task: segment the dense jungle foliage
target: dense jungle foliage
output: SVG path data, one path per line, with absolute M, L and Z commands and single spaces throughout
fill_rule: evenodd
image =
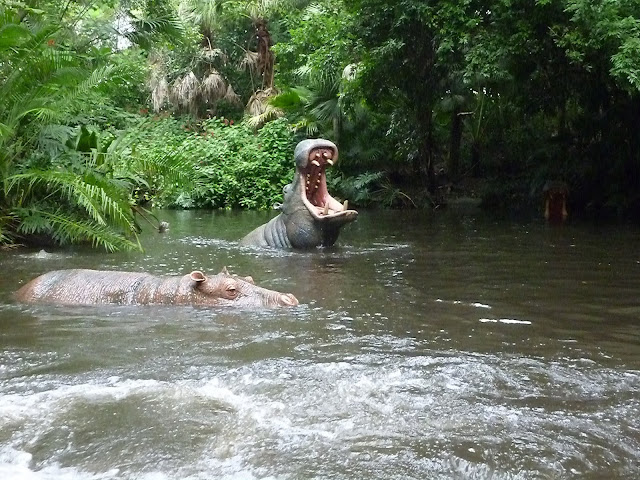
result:
M 142 221 L 157 222 L 147 209 L 150 205 L 181 208 L 270 208 L 281 199 L 282 188 L 293 176 L 292 148 L 299 139 L 318 136 L 332 139 L 340 147 L 340 161 L 330 174 L 331 191 L 358 206 L 433 208 L 458 195 L 476 196 L 486 208 L 503 211 L 539 210 L 544 182 L 557 179 L 569 185 L 572 216 L 638 218 L 640 211 L 640 3 L 636 0 L 433 0 L 245 0 L 4 0 L 0 9 L 0 243 L 6 245 L 32 242 L 89 243 L 108 250 L 141 249 L 138 237 Z

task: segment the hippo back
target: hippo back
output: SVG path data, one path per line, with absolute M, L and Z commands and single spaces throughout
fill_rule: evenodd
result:
M 104 271 L 84 269 L 54 270 L 34 279 L 19 289 L 15 294 L 18 301 L 29 303 L 48 303 L 73 305 L 94 304 L 127 304 L 150 303 L 153 292 L 157 291 L 162 282 L 161 278 L 145 273 L 113 271 Z M 178 276 L 174 282 L 179 282 Z
M 183 276 L 157 276 L 140 272 L 106 271 L 79 269 L 54 271 L 41 275 L 20 288 L 15 295 L 17 300 L 26 303 L 43 303 L 65 305 L 92 305 L 109 304 L 132 305 L 157 304 L 178 305 L 222 306 L 269 307 L 298 305 L 298 301 L 293 295 L 263 288 L 255 285 L 250 277 L 241 277 L 229 274 L 224 268 L 219 274 L 208 277 L 198 270 Z

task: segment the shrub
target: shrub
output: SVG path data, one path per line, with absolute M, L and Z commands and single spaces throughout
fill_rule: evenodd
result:
M 283 186 L 292 180 L 294 171 L 293 152 L 293 134 L 285 120 L 273 121 L 257 132 L 244 123 L 236 124 L 228 119 L 216 118 L 195 122 L 188 118 L 156 117 L 144 122 L 129 134 L 129 140 L 133 139 L 130 155 L 136 160 L 145 160 L 155 164 L 171 162 L 189 167 L 197 174 L 196 184 L 187 186 L 178 181 L 168 182 L 147 172 L 147 190 L 139 192 L 140 200 L 153 199 L 157 206 L 184 208 L 247 209 L 268 209 L 281 199 Z

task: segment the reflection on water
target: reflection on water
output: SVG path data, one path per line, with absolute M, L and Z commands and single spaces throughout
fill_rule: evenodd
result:
M 57 479 L 285 479 L 440 478 L 445 479 L 636 478 L 640 462 L 640 299 L 640 257 L 638 228 L 614 227 L 519 225 L 451 215 L 430 216 L 422 212 L 362 212 L 357 222 L 345 228 L 336 248 L 311 252 L 270 251 L 238 246 L 236 240 L 269 217 L 267 213 L 166 212 L 172 228 L 163 236 L 150 232 L 144 236 L 145 253 L 106 255 L 77 248 L 48 255 L 22 251 L 1 253 L 0 290 L 0 478 Z M 197 269 L 215 273 L 224 266 L 264 286 L 294 293 L 302 303 L 293 309 L 241 310 L 158 307 L 46 307 L 14 304 L 10 293 L 29 278 L 51 269 L 77 267 L 132 270 L 179 275 Z

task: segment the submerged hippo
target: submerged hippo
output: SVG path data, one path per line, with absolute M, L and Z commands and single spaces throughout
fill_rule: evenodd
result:
M 157 304 L 211 306 L 256 306 L 269 307 L 298 305 L 298 301 L 291 293 L 282 293 L 256 286 L 251 277 L 240 277 L 229 274 L 225 268 L 218 274 L 209 278 L 199 271 L 183 276 L 156 276 L 145 273 L 80 269 L 60 270 L 48 272 L 30 281 L 16 292 L 17 300 L 30 303 L 45 303 L 67 305 L 117 304 L 122 305 Z
M 355 220 L 358 213 L 354 210 L 349 210 L 347 201 L 342 204 L 332 197 L 327 190 L 325 170 L 337 162 L 338 152 L 336 145 L 330 141 L 322 139 L 309 139 L 299 143 L 294 152 L 296 171 L 293 182 L 284 188 L 284 198 L 280 214 L 251 232 L 240 241 L 243 245 L 267 246 L 281 248 L 309 249 L 319 246 L 331 246 L 336 242 L 341 228 L 346 224 Z

